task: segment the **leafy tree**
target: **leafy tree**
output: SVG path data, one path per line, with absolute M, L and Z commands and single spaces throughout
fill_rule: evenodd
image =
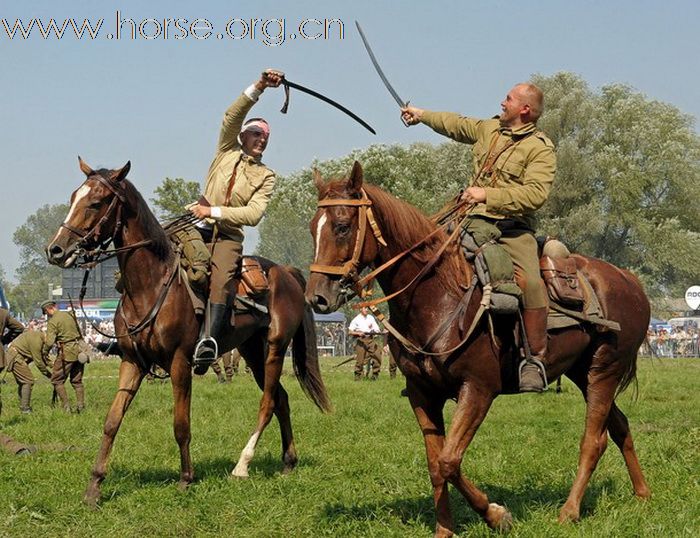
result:
M 576 250 L 633 270 L 645 282 L 648 292 L 654 296 L 682 293 L 689 283 L 699 281 L 700 271 L 693 254 L 700 246 L 700 225 L 695 208 L 700 202 L 700 193 L 696 187 L 700 178 L 700 139 L 694 130 L 693 119 L 669 104 L 654 101 L 626 86 L 617 84 L 603 87 L 600 94 L 593 94 L 583 80 L 570 74 L 561 74 L 548 78 L 536 77 L 536 82 L 543 88 L 548 101 L 541 125 L 557 144 L 558 170 L 554 190 L 542 215 L 541 229 L 561 238 Z
M 182 178 L 165 178 L 162 184 L 153 191 L 156 197 L 151 199 L 157 208 L 156 212 L 159 218 L 165 220 L 170 219 L 185 213 L 184 205 L 185 206 L 199 199 L 201 191 L 201 187 L 198 182 L 188 181 Z
M 44 250 L 46 246 L 57 232 L 67 213 L 69 208 L 66 204 L 47 205 L 47 204 L 28 217 L 27 221 L 14 232 L 13 241 L 20 249 L 21 263 L 16 272 L 18 282 L 8 292 L 8 298 L 14 310 L 23 314 L 28 317 L 32 315 L 40 302 L 47 297 L 49 284 L 58 285 L 61 281 L 61 269 L 48 263 Z

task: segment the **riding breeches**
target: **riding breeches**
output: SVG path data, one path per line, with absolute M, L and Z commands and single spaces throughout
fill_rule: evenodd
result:
M 521 233 L 501 237 L 498 241 L 511 257 L 515 268 L 515 275 L 516 281 L 523 291 L 523 304 L 525 309 L 534 309 L 548 306 L 548 299 L 546 289 L 540 274 L 537 241 L 532 233 Z
M 231 304 L 236 291 L 236 287 L 238 282 L 239 266 L 242 255 L 242 243 L 219 235 L 214 242 L 209 244 L 211 255 L 211 268 L 209 301 L 214 304 Z
M 18 352 L 11 348 L 9 348 L 7 353 L 8 371 L 13 374 L 18 385 L 25 384 L 33 385 L 36 380 L 27 362 Z
M 69 379 L 74 388 L 81 387 L 84 369 L 84 364 L 78 361 L 65 362 L 60 353 L 54 362 L 52 371 L 51 382 L 54 385 L 63 385 L 67 379 Z

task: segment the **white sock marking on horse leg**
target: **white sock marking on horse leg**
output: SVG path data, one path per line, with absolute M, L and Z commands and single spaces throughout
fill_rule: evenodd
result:
M 254 455 L 256 445 L 261 433 L 256 431 L 251 437 L 242 451 L 238 461 L 232 473 L 233 476 L 244 477 L 248 477 L 248 466 Z
M 315 247 L 316 249 L 314 257 L 314 262 L 316 262 L 318 258 L 318 253 L 322 230 L 323 226 L 327 223 L 327 217 L 325 213 L 318 220 L 316 231 L 316 238 Z

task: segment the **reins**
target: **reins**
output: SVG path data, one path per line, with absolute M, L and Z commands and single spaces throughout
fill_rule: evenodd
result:
M 461 341 L 451 349 L 437 353 L 426 349 L 439 339 L 459 315 L 465 312 L 478 283 L 475 275 L 465 294 L 460 301 L 457 308 L 451 313 L 422 347 L 416 345 L 398 331 L 375 306 L 388 301 L 404 292 L 418 282 L 435 266 L 449 246 L 459 235 L 463 225 L 469 217 L 468 211 L 473 205 L 457 198 L 453 203 L 432 218 L 439 226 L 410 247 L 397 254 L 360 279 L 357 272 L 364 243 L 368 222 L 376 238 L 383 246 L 387 245 L 373 216 L 371 208 L 373 203 L 367 196 L 365 190 L 361 189 L 361 199 L 326 199 L 318 201 L 317 208 L 339 206 L 358 207 L 359 212 L 357 233 L 352 258 L 341 265 L 312 264 L 309 271 L 314 272 L 341 276 L 341 286 L 346 289 L 351 285 L 357 295 L 381 273 L 418 248 L 424 245 L 434 236 L 440 232 L 453 228 L 447 238 L 429 260 L 405 286 L 389 295 L 357 304 L 354 308 L 368 307 L 392 335 L 411 353 L 433 356 L 449 355 L 464 345 L 472 334 L 481 318 L 488 308 L 490 300 L 490 289 L 485 288 L 480 307 Z
M 106 212 L 94 227 L 86 233 L 72 227 L 64 223 L 62 227 L 80 237 L 79 248 L 86 244 L 88 240 L 94 236 L 99 237 L 100 230 L 116 210 L 116 221 L 112 235 L 100 243 L 97 248 L 90 251 L 84 251 L 79 254 L 85 261 L 77 266 L 85 268 L 79 298 L 80 311 L 87 320 L 87 316 L 84 307 L 84 299 L 87 289 L 87 283 L 91 269 L 97 265 L 124 252 L 131 251 L 144 247 L 153 243 L 153 239 L 145 239 L 132 244 L 107 250 L 113 243 L 122 227 L 121 211 L 126 199 L 123 189 L 118 187 L 107 179 L 98 174 L 89 176 L 105 186 L 115 195 Z M 110 334 L 103 331 L 92 321 L 91 325 L 94 331 L 105 337 L 115 339 L 130 337 L 134 346 L 135 344 L 132 337 L 146 329 L 156 318 L 179 271 L 181 253 L 176 251 L 174 262 L 162 284 L 160 292 L 156 300 L 144 317 L 135 326 L 128 323 L 123 307 L 123 301 L 119 301 L 119 309 L 127 325 L 127 332 L 120 334 Z M 163 226 L 166 233 L 172 235 L 191 226 L 200 219 L 189 213 L 177 217 Z

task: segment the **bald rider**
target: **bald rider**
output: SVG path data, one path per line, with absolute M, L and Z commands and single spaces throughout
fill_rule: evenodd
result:
M 553 142 L 535 126 L 544 109 L 543 92 L 533 83 L 520 83 L 511 89 L 501 104 L 501 114 L 491 119 L 477 119 L 446 112 L 435 112 L 411 106 L 402 108 L 402 117 L 409 125 L 424 124 L 441 134 L 457 141 L 473 145 L 474 173 L 468 186 L 462 194 L 462 199 L 473 204 L 470 215 L 493 222 L 502 233 L 499 242 L 511 256 L 515 267 L 516 279 L 523 291 L 524 324 L 533 359 L 521 364 L 520 390 L 524 392 L 538 392 L 546 389 L 543 363 L 546 359 L 548 298 L 540 275 L 537 245 L 534 234 L 535 212 L 547 201 L 555 175 L 556 161 Z

